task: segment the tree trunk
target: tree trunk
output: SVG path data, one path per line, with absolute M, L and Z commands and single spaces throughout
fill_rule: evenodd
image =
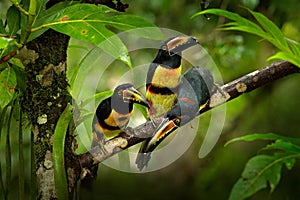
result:
M 54 129 L 59 117 L 66 106 L 71 99 L 67 89 L 68 84 L 66 80 L 66 54 L 69 38 L 69 37 L 49 29 L 49 30 L 33 41 L 27 44 L 21 52 L 25 54 L 27 58 L 30 56 L 29 62 L 25 65 L 26 79 L 26 90 L 23 97 L 22 106 L 31 122 L 34 139 L 34 154 L 36 162 L 36 170 L 38 190 L 38 199 L 56 199 L 52 157 L 52 150 Z
M 57 199 L 54 181 L 54 173 L 52 157 L 53 139 L 55 126 L 60 116 L 67 104 L 71 102 L 71 97 L 67 89 L 68 85 L 66 77 L 66 62 L 69 37 L 50 29 L 29 43 L 20 51 L 19 56 L 25 65 L 26 81 L 26 90 L 22 99 L 22 109 L 27 114 L 32 126 L 32 130 L 34 138 L 34 151 L 38 193 L 38 199 Z M 68 180 L 69 197 L 71 198 L 81 171 L 79 162 L 72 150 L 73 133 L 67 133 L 65 144 L 65 164 Z M 103 4 L 120 11 L 124 11 L 129 6 L 120 2 L 116 4 L 111 0 L 105 0 L 101 1 L 93 0 L 88 0 L 87 3 Z M 64 0 L 50 0 L 47 4 L 47 8 L 59 2 Z

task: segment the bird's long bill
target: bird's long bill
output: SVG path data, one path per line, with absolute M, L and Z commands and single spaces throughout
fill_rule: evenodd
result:
M 135 88 L 131 87 L 125 90 L 123 90 L 123 101 L 126 102 L 131 102 L 140 104 L 147 107 L 148 108 L 149 108 L 149 104 L 148 103 L 141 93 L 138 92 Z
M 181 37 L 176 37 L 168 42 L 167 44 L 168 50 L 170 53 L 171 54 L 175 54 L 181 52 L 186 49 L 187 49 L 192 46 L 199 44 L 197 39 L 193 37 L 189 36 L 179 36 Z
M 167 118 L 166 117 L 156 129 L 153 136 L 149 142 L 148 144 L 147 151 L 153 151 L 162 141 L 165 138 L 171 133 L 177 129 L 178 127 L 174 122 L 173 120 L 170 120 Z

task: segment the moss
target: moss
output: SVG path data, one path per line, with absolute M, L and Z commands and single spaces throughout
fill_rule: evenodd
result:
M 47 150 L 48 152 L 50 148 L 51 150 L 51 146 L 49 142 L 47 141 L 45 141 L 39 140 L 35 142 L 35 152 L 36 162 L 40 164 L 44 162 L 45 157 Z M 36 170 L 39 166 L 40 165 L 36 165 Z
M 66 62 L 66 52 L 69 38 L 62 34 L 56 32 L 52 30 L 48 30 L 38 38 L 26 45 L 29 50 L 33 51 L 38 55 L 37 59 L 31 62 L 27 62 L 25 66 L 26 80 L 26 88 L 23 96 L 22 103 L 23 110 L 27 113 L 36 133 L 35 144 L 35 150 L 37 165 L 38 167 L 44 159 L 47 151 L 52 152 L 52 143 L 51 139 L 54 133 L 55 125 L 64 108 L 71 99 L 67 89 L 68 85 L 66 78 L 64 63 Z M 41 116 L 47 116 L 47 120 L 40 123 Z

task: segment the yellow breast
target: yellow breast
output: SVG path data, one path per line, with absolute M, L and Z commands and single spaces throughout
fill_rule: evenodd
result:
M 130 118 L 131 114 L 132 113 L 122 114 L 121 114 L 117 112 L 114 110 L 113 109 L 109 116 L 106 120 L 104 120 L 107 125 L 112 126 L 119 127 L 121 128 L 125 126 L 128 122 Z
M 174 105 L 177 99 L 177 95 L 173 94 L 164 95 L 160 94 L 147 93 L 146 98 L 150 100 L 151 102 L 151 107 L 148 112 L 149 112 L 149 115 L 154 116 L 158 116 L 166 112 L 171 109 Z
M 179 79 L 181 74 L 181 67 L 180 67 L 173 69 L 167 68 L 160 66 L 158 66 L 153 75 L 152 81 L 152 85 L 159 87 L 163 87 L 174 88 L 178 86 Z

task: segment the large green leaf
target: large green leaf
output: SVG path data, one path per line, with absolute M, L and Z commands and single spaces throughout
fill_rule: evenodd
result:
M 9 67 L 5 69 L 0 73 L 0 108 L 2 108 L 9 104 L 10 101 L 12 100 L 15 93 L 15 89 L 17 82 L 15 73 L 13 69 Z
M 241 177 L 234 186 L 231 192 L 230 199 L 235 200 L 240 199 L 244 199 L 252 195 L 261 189 L 266 188 L 269 184 L 271 192 L 275 189 L 280 179 L 281 174 L 281 170 L 283 163 L 288 169 L 292 169 L 295 163 L 296 159 L 300 157 L 300 147 L 292 143 L 300 143 L 300 139 L 278 135 L 273 133 L 268 133 L 266 134 L 252 134 L 232 139 L 224 145 L 227 145 L 233 142 L 240 141 L 268 140 L 273 142 L 262 149 L 263 150 L 267 150 L 276 151 L 273 156 L 267 155 L 259 155 L 254 157 L 250 159 L 246 165 Z
M 277 154 L 273 156 L 265 155 L 259 155 L 249 160 L 242 174 L 242 177 L 237 181 L 232 190 L 230 196 L 229 200 L 237 200 L 244 199 L 252 195 L 261 189 L 265 188 L 269 185 L 272 193 L 273 189 L 274 190 L 280 179 L 282 166 L 285 162 L 289 164 L 294 162 L 295 158 L 300 156 L 300 154 L 288 154 L 280 153 L 282 154 Z
M 138 29 L 136 33 L 143 37 L 154 38 L 162 38 L 159 29 L 148 31 L 140 31 L 140 28 L 154 27 L 154 25 L 140 17 L 133 15 L 121 14 L 103 5 L 81 4 L 75 4 L 60 10 L 59 10 L 46 18 L 41 19 L 37 24 L 42 24 L 38 26 L 34 25 L 33 31 L 37 31 L 46 28 L 51 28 L 57 31 L 68 35 L 77 39 L 95 44 L 101 48 L 107 53 L 131 66 L 130 58 L 129 58 L 126 46 L 122 42 L 119 37 L 116 37 L 114 32 L 108 29 L 108 26 L 121 30 L 131 30 Z

